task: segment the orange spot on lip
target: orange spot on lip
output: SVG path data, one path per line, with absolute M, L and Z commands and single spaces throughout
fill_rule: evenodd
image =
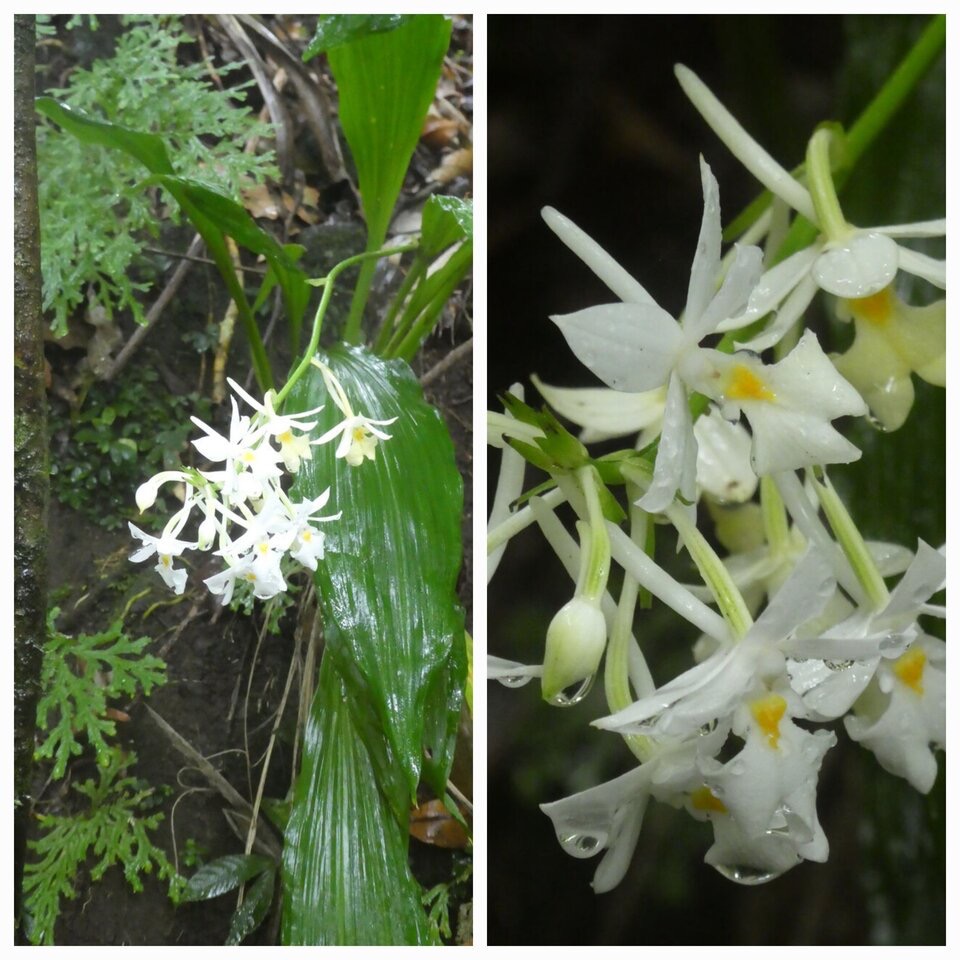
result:
M 786 711 L 786 701 L 779 694 L 773 694 L 752 702 L 749 707 L 757 725 L 764 734 L 771 748 L 778 749 L 780 734 L 779 724 Z
M 727 809 L 721 800 L 705 785 L 691 792 L 690 796 L 691 804 L 695 810 L 710 812 L 728 813 Z
M 906 652 L 894 662 L 892 669 L 901 682 L 919 695 L 923 694 L 922 678 L 927 659 L 923 649 L 914 649 Z
M 885 325 L 891 319 L 894 308 L 894 302 L 892 286 L 888 286 L 877 293 L 868 297 L 847 301 L 854 316 L 878 326 Z
M 776 395 L 766 385 L 762 379 L 744 364 L 737 363 L 734 367 L 725 394 L 728 399 L 735 400 L 744 399 L 770 401 L 776 399 Z

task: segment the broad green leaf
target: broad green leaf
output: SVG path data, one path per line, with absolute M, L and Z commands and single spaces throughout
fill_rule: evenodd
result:
M 302 464 L 294 491 L 299 498 L 316 497 L 329 486 L 333 508 L 344 512 L 341 520 L 326 527 L 327 556 L 315 574 L 324 615 L 327 655 L 332 656 L 350 692 L 350 701 L 356 712 L 355 726 L 367 747 L 378 775 L 397 817 L 404 821 L 414 798 L 426 746 L 432 758 L 423 773 L 441 796 L 452 757 L 464 681 L 463 618 L 455 592 L 461 557 L 460 524 L 463 491 L 449 435 L 437 411 L 423 401 L 419 385 L 405 362 L 383 360 L 360 348 L 338 347 L 320 357 L 336 374 L 355 413 L 379 420 L 398 418 L 386 428 L 393 438 L 378 445 L 375 460 L 353 467 L 335 457 L 336 441 L 314 448 L 313 459 Z M 339 422 L 343 417 L 327 395 L 320 372 L 313 368 L 294 389 L 286 408 L 291 412 L 325 406 L 317 416 L 317 435 Z
M 378 787 L 377 777 L 354 722 L 350 691 L 340 678 L 333 657 L 323 656 L 318 685 L 305 733 L 303 761 L 284 845 L 282 942 L 286 945 L 416 945 L 433 943 L 432 932 L 422 905 L 420 888 L 410 873 L 407 858 L 407 834 L 390 809 Z
M 266 871 L 272 872 L 275 865 L 273 861 L 264 856 L 235 854 L 225 856 L 204 865 L 190 878 L 180 898 L 185 901 L 200 901 L 214 898 L 239 887 L 254 877 Z
M 368 229 L 367 250 L 375 250 L 383 245 L 387 228 L 414 150 L 419 139 L 424 118 L 432 100 L 451 33 L 450 21 L 439 15 L 415 15 L 390 32 L 371 33 L 329 51 L 329 62 L 338 86 L 340 121 L 356 165 L 363 210 Z M 360 321 L 376 262 L 370 261 L 362 266 L 347 324 L 347 340 L 359 341 Z
M 353 15 L 326 15 L 319 17 L 315 35 L 302 55 L 302 60 L 306 62 L 323 52 L 372 33 L 384 32 L 396 29 L 411 17 L 397 14 L 355 14 Z
M 225 946 L 236 946 L 260 925 L 269 911 L 273 899 L 276 871 L 272 869 L 261 873 L 247 891 L 244 900 L 232 916 Z

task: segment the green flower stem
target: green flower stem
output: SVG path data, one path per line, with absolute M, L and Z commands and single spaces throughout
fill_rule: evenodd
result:
M 789 546 L 790 537 L 789 532 L 789 524 L 785 507 L 774 480 L 768 475 L 760 478 L 760 495 L 761 511 L 765 536 L 771 551 L 775 554 L 783 554 Z
M 859 531 L 841 499 L 824 472 L 822 481 L 817 478 L 811 469 L 807 473 L 833 532 L 868 598 L 876 609 L 882 609 L 889 600 L 889 594 L 883 579 Z
M 845 156 L 848 167 L 852 167 L 883 130 L 912 91 L 944 51 L 946 39 L 946 15 L 939 14 L 933 17 L 913 46 L 879 91 L 849 129 L 845 141 Z
M 890 122 L 910 94 L 941 55 L 945 47 L 946 31 L 945 16 L 936 14 L 898 66 L 889 76 L 881 88 L 849 128 L 844 139 L 844 165 L 834 178 L 836 189 L 841 189 L 861 157 Z M 810 245 L 818 235 L 818 227 L 805 218 L 797 216 L 771 265 Z M 761 212 L 762 206 L 751 204 L 749 211 L 735 221 L 741 226 L 745 226 Z
M 335 265 L 327 276 L 318 281 L 313 281 L 313 285 L 323 285 L 323 293 L 315 315 L 310 341 L 301 361 L 277 395 L 275 404 L 278 408 L 302 375 L 307 370 L 318 347 L 323 320 L 331 298 L 333 286 L 336 280 L 343 271 L 358 263 L 408 252 L 417 249 L 417 243 L 410 244 L 363 253 L 348 258 Z
M 815 132 L 808 143 L 806 159 L 807 183 L 814 205 L 822 233 L 831 241 L 842 241 L 850 233 L 850 227 L 843 215 L 836 192 L 832 174 L 830 155 L 831 142 L 836 134 L 828 128 L 822 127 Z
M 585 542 L 581 541 L 581 551 L 588 555 L 585 573 L 578 585 L 577 593 L 598 604 L 604 595 L 611 565 L 610 544 L 599 496 L 598 484 L 602 482 L 593 465 L 577 468 L 576 478 L 584 496 L 587 512 L 587 521 L 589 525 L 589 534 Z
M 629 656 L 632 639 L 632 627 L 640 588 L 637 580 L 629 574 L 625 573 L 616 613 L 610 633 L 606 655 L 604 673 L 604 687 L 608 708 L 612 714 L 631 706 L 632 700 L 629 675 Z M 649 739 L 640 735 L 623 735 L 624 741 L 633 754 L 642 762 L 648 760 L 652 752 Z M 649 523 L 648 515 L 631 504 L 631 535 L 634 541 L 646 541 L 646 530 Z
M 743 639 L 753 622 L 744 600 L 727 569 L 683 507 L 673 504 L 664 513 L 673 524 L 715 599 L 722 615 L 731 628 L 736 639 Z

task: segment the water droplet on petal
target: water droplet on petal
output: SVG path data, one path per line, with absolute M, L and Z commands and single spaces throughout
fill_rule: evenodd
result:
M 824 665 L 832 671 L 840 671 L 845 670 L 852 666 L 853 666 L 854 660 L 842 660 L 838 661 L 830 660 L 824 660 Z
M 502 685 L 511 688 L 519 688 L 529 683 L 532 678 L 531 676 L 517 675 L 513 675 L 496 678 Z
M 594 683 L 596 674 L 594 674 L 579 683 L 565 689 L 547 701 L 552 705 L 562 707 L 568 707 L 573 706 L 581 702 L 589 693 Z
M 601 850 L 605 844 L 607 839 L 606 834 L 576 833 L 558 835 L 560 844 L 567 853 L 578 858 L 588 858 L 593 856 Z
M 781 872 L 767 870 L 750 865 L 728 864 L 714 864 L 715 869 L 723 876 L 728 879 L 743 885 L 751 886 L 765 883 L 779 876 Z

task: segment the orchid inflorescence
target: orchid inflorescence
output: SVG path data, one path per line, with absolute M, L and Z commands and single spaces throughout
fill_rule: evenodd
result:
M 945 644 L 924 630 L 925 617 L 945 618 L 945 608 L 931 601 L 945 585 L 945 553 L 919 540 L 915 549 L 864 541 L 825 468 L 858 460 L 861 451 L 833 426 L 840 417 L 866 417 L 887 431 L 903 424 L 913 403 L 912 375 L 945 386 L 945 300 L 917 308 L 898 299 L 896 277 L 904 271 L 945 289 L 944 263 L 900 244 L 898 238 L 944 235 L 944 220 L 861 230 L 844 219 L 831 176 L 829 127 L 820 128 L 811 139 L 802 181 L 788 172 L 755 142 L 689 68 L 676 67 L 682 88 L 720 138 L 770 192 L 781 224 L 791 209 L 820 231 L 810 244 L 780 260 L 770 209 L 722 260 L 719 187 L 706 161 L 700 160 L 704 212 L 684 312 L 675 319 L 590 237 L 554 209 L 542 211 L 547 225 L 609 288 L 619 301 L 552 318 L 578 358 L 607 388 L 567 389 L 533 381 L 552 408 L 583 429 L 579 442 L 548 412 L 527 407 L 519 384 L 505 398 L 505 412 L 489 414 L 489 443 L 502 449 L 499 482 L 487 529 L 491 577 L 510 538 L 535 523 L 576 584 L 574 594 L 549 624 L 542 664 L 525 665 L 491 656 L 488 675 L 514 687 L 539 677 L 545 701 L 567 707 L 584 699 L 602 665 L 608 714 L 593 725 L 621 735 L 638 764 L 618 778 L 543 806 L 565 851 L 579 858 L 604 853 L 592 884 L 599 893 L 617 886 L 628 868 L 650 798 L 680 807 L 712 825 L 714 840 L 704 859 L 724 875 L 745 885 L 770 881 L 802 860 L 826 861 L 829 847 L 815 809 L 819 769 L 837 734 L 818 725 L 841 719 L 847 735 L 873 752 L 882 767 L 927 793 L 938 776 L 934 750 L 945 747 Z M 633 632 L 640 592 L 661 601 L 699 630 L 692 667 L 657 686 Z M 854 345 L 842 356 L 827 356 L 814 332 L 799 325 L 818 290 L 835 297 L 838 315 L 857 324 Z M 653 522 L 671 524 L 704 581 L 700 586 L 682 585 L 652 559 Z M 634 448 L 594 459 L 583 443 L 640 434 Z M 697 499 L 716 520 L 714 537 L 729 553 L 722 560 L 697 525 Z M 547 471 L 550 481 L 524 494 L 527 462 Z M 574 539 L 558 512 L 563 505 L 572 510 L 578 536 Z M 609 571 L 622 567 L 622 584 L 614 597 Z M 626 510 L 610 490 L 625 487 Z M 903 574 L 891 590 L 885 580 Z M 773 348 L 775 363 L 760 355 Z
M 353 467 L 375 458 L 376 444 L 391 437 L 381 429 L 394 420 L 373 420 L 354 413 L 339 381 L 327 366 L 314 359 L 322 374 L 328 392 L 344 419 L 318 437 L 310 438 L 317 421 L 308 419 L 324 408 L 286 415 L 275 410 L 276 395 L 270 390 L 261 404 L 230 378 L 232 416 L 226 437 L 196 417 L 190 419 L 205 434 L 192 442 L 197 452 L 217 469 L 164 470 L 143 483 L 136 492 L 136 502 L 141 512 L 153 506 L 164 483 L 183 484 L 182 506 L 170 517 L 159 536 L 152 536 L 130 523 L 130 534 L 143 543 L 129 558 L 136 563 L 156 556 L 156 571 L 176 594 L 184 593 L 188 572 L 174 562 L 188 550 L 211 551 L 223 560 L 224 569 L 202 581 L 225 605 L 231 602 L 238 581 L 248 583 L 257 599 L 267 600 L 288 589 L 283 570 L 288 557 L 313 572 L 324 555 L 324 532 L 316 525 L 336 521 L 343 513 L 320 514 L 330 498 L 330 487 L 311 500 L 295 502 L 284 489 L 284 482 L 299 471 L 302 461 L 312 459 L 312 447 L 340 438 L 335 455 Z M 200 520 L 193 538 L 183 535 L 195 511 Z M 254 411 L 241 415 L 236 396 Z

